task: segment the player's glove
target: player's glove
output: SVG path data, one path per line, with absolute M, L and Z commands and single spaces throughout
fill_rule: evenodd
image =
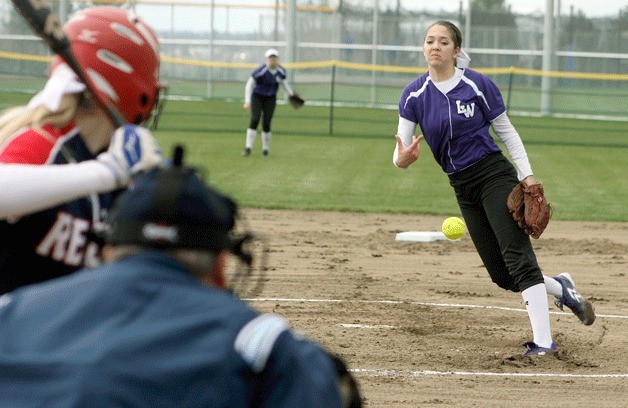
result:
M 98 155 L 97 160 L 105 165 L 114 174 L 116 181 L 117 187 L 123 187 L 127 185 L 132 177 L 141 172 L 149 170 L 159 165 L 162 159 L 161 151 L 156 141 L 148 129 L 134 125 L 124 125 L 114 131 L 109 147 L 107 151 Z
M 523 231 L 534 238 L 538 239 L 547 226 L 552 214 L 552 205 L 546 201 L 544 194 L 543 184 L 539 183 L 527 186 L 520 182 L 513 189 L 509 195 L 507 201 L 507 206 L 513 217 Z
M 294 93 L 293 95 L 289 96 L 289 102 L 292 106 L 294 109 L 298 109 L 302 107 L 304 105 L 305 101 L 298 93 Z

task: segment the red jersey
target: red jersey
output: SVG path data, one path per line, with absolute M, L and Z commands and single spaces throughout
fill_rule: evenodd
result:
M 102 222 L 112 205 L 117 193 L 96 194 L 66 203 L 59 206 L 13 220 L 0 221 L 0 293 L 5 293 L 23 285 L 37 282 L 68 274 L 81 268 L 97 266 L 100 262 L 100 242 L 92 232 L 92 226 Z M 0 163 L 45 164 L 63 164 L 95 159 L 96 155 L 91 153 L 80 136 L 79 129 L 72 125 L 61 129 L 46 125 L 39 129 L 30 128 L 16 133 L 0 145 Z

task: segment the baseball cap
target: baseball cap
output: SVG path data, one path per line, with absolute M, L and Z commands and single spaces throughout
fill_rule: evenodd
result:
M 176 164 L 154 169 L 138 178 L 132 186 L 116 200 L 108 220 L 109 225 L 104 237 L 106 243 L 117 244 L 127 244 L 161 248 L 175 248 L 208 249 L 217 252 L 224 249 L 233 250 L 233 242 L 229 234 L 234 227 L 237 214 L 237 206 L 234 201 L 219 191 L 207 185 L 198 175 L 194 168 L 183 166 Z
M 272 48 L 269 48 L 265 53 L 265 57 L 268 58 L 272 56 L 274 56 L 279 57 L 279 53 L 276 49 Z

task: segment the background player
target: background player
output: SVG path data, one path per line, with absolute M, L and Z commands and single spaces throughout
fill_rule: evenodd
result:
M 527 184 L 536 184 L 522 141 L 508 118 L 501 94 L 496 85 L 486 76 L 466 68 L 470 59 L 461 49 L 462 37 L 459 29 L 449 21 L 439 21 L 428 27 L 423 46 L 424 56 L 428 64 L 428 72 L 409 84 L 403 92 L 399 104 L 399 121 L 393 160 L 396 166 L 406 168 L 419 158 L 419 142 L 425 138 L 436 160 L 448 175 L 470 235 L 479 254 L 493 281 L 501 288 L 522 293 L 533 331 L 533 341 L 524 343 L 526 350 L 525 355 L 550 353 L 558 349 L 551 336 L 547 294 L 555 295 L 557 306 L 567 305 L 585 325 L 591 325 L 595 319 L 592 305 L 576 292 L 574 283 L 570 275 L 565 273 L 553 278 L 543 276 L 539 267 L 529 238 L 518 226 L 509 212 L 506 203 L 508 195 L 520 180 Z M 507 148 L 516 168 L 508 161 L 490 135 L 490 126 Z M 425 135 L 414 136 L 418 124 Z
M 265 157 L 269 154 L 272 133 L 271 132 L 271 123 L 276 105 L 276 96 L 280 83 L 291 97 L 295 94 L 286 80 L 286 71 L 278 62 L 279 54 L 276 49 L 271 48 L 265 52 L 266 62 L 253 71 L 246 84 L 245 89 L 245 98 L 244 109 L 251 109 L 251 114 L 249 126 L 246 132 L 245 148 L 242 153 L 243 156 L 249 156 L 253 147 L 257 134 L 257 128 L 262 118 L 262 152 Z
M 254 234 L 236 235 L 237 206 L 232 200 L 204 184 L 191 169 L 180 166 L 175 159 L 175 166 L 153 170 L 142 176 L 116 203 L 111 215 L 104 253 L 107 265 L 17 290 L 0 298 L 0 406 L 52 406 L 75 407 L 104 406 L 153 407 L 302 407 L 360 407 L 361 403 L 355 382 L 340 359 L 331 357 L 319 346 L 292 332 L 287 321 L 278 315 L 256 312 L 227 290 L 228 277 L 225 270 L 229 257 L 235 255 L 246 265 L 254 264 L 254 254 L 246 251 L 246 243 Z M 345 394 L 340 391 L 348 382 L 353 384 Z
M 15 163 L 35 165 L 77 163 L 94 159 L 109 146 L 114 129 L 105 115 L 60 58 L 56 56 L 51 67 L 51 74 L 45 88 L 31 100 L 28 106 L 11 109 L 0 122 L 4 124 L 0 136 L 5 141 L 0 147 L 0 163 Z M 101 96 L 112 102 L 129 123 L 141 124 L 150 118 L 159 95 L 159 46 L 154 31 L 139 18 L 126 11 L 110 7 L 97 7 L 84 10 L 69 20 L 63 28 L 72 44 L 72 50 L 80 64 L 90 72 Z M 89 233 L 92 227 L 100 223 L 113 202 L 116 193 L 105 193 L 67 202 L 57 207 L 16 219 L 0 222 L 0 294 L 22 285 L 63 275 L 85 266 L 95 266 L 100 262 L 99 242 Z M 137 138 L 132 131 L 123 138 Z

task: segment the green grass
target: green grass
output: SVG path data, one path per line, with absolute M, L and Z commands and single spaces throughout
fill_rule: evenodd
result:
M 552 80 L 551 109 L 553 113 L 608 116 L 626 118 L 626 81 L 597 81 L 573 79 L 575 80 Z M 338 68 L 335 78 L 334 95 L 335 102 L 357 104 L 370 104 L 373 97 L 373 103 L 378 106 L 396 106 L 404 86 L 416 78 L 416 74 L 400 73 L 393 75 L 389 73 L 376 73 L 375 77 L 368 71 Z M 183 70 L 165 70 L 170 95 L 177 95 L 201 99 L 220 99 L 243 100 L 243 81 L 250 73 L 248 68 L 240 68 L 239 81 L 232 71 L 215 70 L 210 73 L 204 68 L 193 67 Z M 508 91 L 509 75 L 491 75 L 499 86 L 511 112 L 539 112 L 541 104 L 541 93 L 540 77 L 519 75 L 514 77 L 512 89 Z M 306 96 L 309 101 L 329 102 L 331 96 L 331 70 L 327 68 L 301 70 L 296 76 L 295 90 Z M 45 78 L 14 78 L 0 77 L 0 106 L 5 93 L 14 92 L 34 92 L 42 88 L 45 82 Z M 38 63 L 37 73 L 42 76 L 46 71 L 46 65 L 42 63 Z M 373 78 L 377 84 L 374 94 L 371 85 Z M 213 78 L 210 89 L 207 81 L 209 77 Z M 7 72 L 12 70 L 5 66 Z M 29 64 L 28 71 L 33 69 Z
M 238 200 L 243 206 L 252 207 L 370 212 L 390 212 L 446 215 L 459 213 L 451 187 L 424 143 L 419 161 L 407 170 L 396 169 L 391 162 L 398 112 L 387 110 L 350 108 L 334 108 L 334 134 L 329 136 L 329 108 L 307 106 L 298 112 L 286 106 L 278 106 L 273 123 L 273 137 L 271 157 L 261 157 L 261 141 L 258 137 L 252 157 L 240 158 L 249 116 L 240 104 L 216 101 L 202 102 L 169 102 L 156 135 L 167 152 L 175 142 L 187 146 L 189 161 L 206 169 L 209 181 Z M 628 221 L 628 158 L 628 123 L 521 117 L 513 117 L 513 122 L 524 140 L 536 177 L 544 182 L 548 197 L 555 207 L 554 218 L 559 220 Z
M 168 155 L 176 142 L 185 145 L 187 161 L 204 169 L 208 181 L 233 197 L 244 207 L 456 215 L 459 211 L 447 178 L 435 161 L 426 144 L 422 143 L 421 159 L 407 170 L 398 169 L 391 163 L 397 122 L 397 111 L 357 108 L 334 108 L 333 136 L 329 134 L 329 108 L 308 106 L 297 112 L 284 105 L 278 106 L 273 123 L 273 138 L 270 157 L 261 156 L 261 141 L 258 136 L 253 154 L 247 158 L 240 157 L 250 114 L 240 104 L 220 101 L 190 102 L 169 100 L 166 104 L 165 111 L 155 135 Z M 522 137 L 537 179 L 543 181 L 548 199 L 555 205 L 554 219 L 589 221 L 628 221 L 628 123 L 546 118 L 512 117 L 512 121 Z M 26 95 L 3 96 L 0 105 L 8 106 L 27 99 Z

